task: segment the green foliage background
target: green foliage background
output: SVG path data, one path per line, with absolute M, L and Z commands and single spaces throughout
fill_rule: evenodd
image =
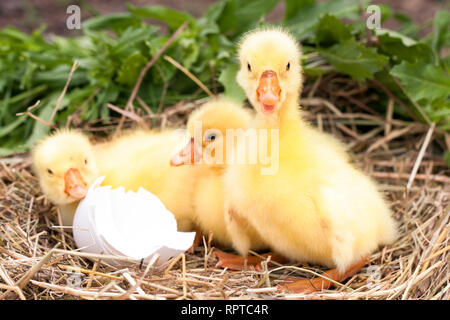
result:
M 41 29 L 27 35 L 10 26 L 0 31 L 0 156 L 28 150 L 35 142 L 48 133 L 49 128 L 26 116 L 15 116 L 40 98 L 42 102 L 33 112 L 44 120 L 49 119 L 75 59 L 80 63 L 73 77 L 68 91 L 54 120 L 55 124 L 64 124 L 77 107 L 83 106 L 80 114 L 84 121 L 106 119 L 113 113 L 105 104 L 125 105 L 141 69 L 182 23 L 189 20 L 189 25 L 165 53 L 181 63 L 207 85 L 212 83 L 211 66 L 218 77 L 220 90 L 242 102 L 245 96 L 234 80 L 238 67 L 235 57 L 236 43 L 245 32 L 256 27 L 268 25 L 264 18 L 280 0 L 224 0 L 209 7 L 203 17 L 196 19 L 187 13 L 160 6 L 138 7 L 128 6 L 128 12 L 95 17 L 83 23 L 81 36 L 66 38 L 52 35 L 48 38 Z M 392 16 L 403 24 L 399 31 L 379 29 L 373 31 L 378 40 L 374 44 L 370 39 L 365 20 L 361 19 L 361 10 L 357 0 L 333 0 L 326 2 L 311 0 L 286 0 L 285 18 L 271 25 L 280 25 L 291 31 L 302 44 L 304 55 L 303 65 L 309 82 L 316 77 L 332 72 L 341 73 L 360 82 L 375 79 L 387 87 L 413 111 L 416 117 L 425 123 L 428 117 L 442 131 L 450 132 L 450 56 L 441 54 L 450 46 L 450 11 L 439 10 L 433 20 L 422 26 L 415 25 L 407 16 L 394 12 L 386 5 L 381 5 L 382 21 Z M 160 58 L 147 74 L 138 94 L 153 110 L 157 110 L 165 82 L 169 86 L 163 103 L 168 106 L 182 100 L 201 98 L 203 93 L 194 94 L 199 88 L 167 61 Z M 157 32 L 159 27 L 146 22 L 148 18 L 164 22 L 168 27 L 169 34 Z M 428 25 L 433 25 L 433 33 L 420 39 L 418 33 Z M 412 120 L 403 109 L 395 107 L 395 117 Z M 386 103 L 379 103 L 372 107 L 381 114 L 385 113 Z M 87 104 L 82 104 L 96 92 L 95 98 Z M 361 1 L 365 9 L 370 1 Z

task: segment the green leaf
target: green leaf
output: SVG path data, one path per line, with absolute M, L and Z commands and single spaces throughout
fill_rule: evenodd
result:
M 412 19 L 405 14 L 400 12 L 396 12 L 393 14 L 393 18 L 402 24 L 400 28 L 397 31 L 405 35 L 410 37 L 417 38 L 417 35 L 420 30 L 420 27 L 413 22 Z
M 442 58 L 440 62 L 441 62 L 443 68 L 447 74 L 450 74 L 450 54 L 449 56 Z
M 319 20 L 316 36 L 316 41 L 319 45 L 327 47 L 344 41 L 352 38 L 351 29 L 349 26 L 347 26 L 334 16 L 326 14 Z
M 27 116 L 23 115 L 24 116 L 19 117 L 14 121 L 0 128 L 0 138 L 10 133 L 24 122 L 27 120 Z
M 448 167 L 450 167 L 450 151 L 446 151 L 444 157 L 445 162 Z
M 167 7 L 156 5 L 152 6 L 140 7 L 134 7 L 128 4 L 127 6 L 130 12 L 138 17 L 143 18 L 150 18 L 154 19 L 159 20 L 168 24 L 170 28 L 175 29 L 181 26 L 185 21 L 189 21 L 192 26 L 196 26 L 196 20 L 192 16 L 187 13 L 178 11 Z
M 236 17 L 238 22 L 238 32 L 243 31 L 253 25 L 262 17 L 269 13 L 277 4 L 280 0 L 235 0 L 237 7 L 236 13 Z
M 197 23 L 200 30 L 200 36 L 204 37 L 204 36 L 212 34 L 216 34 L 220 33 L 220 29 L 218 25 L 217 26 L 217 21 L 222 13 L 225 6 L 225 1 L 221 1 L 209 7 L 204 16 L 199 19 Z
M 366 48 L 359 44 L 353 41 L 347 41 L 343 43 L 338 44 L 326 49 L 318 49 L 319 53 L 334 66 L 337 71 L 350 75 L 358 81 L 361 81 L 368 78 L 372 78 L 373 74 L 387 65 L 388 61 L 387 57 L 376 53 L 375 48 Z
M 137 18 L 137 17 L 130 13 L 115 13 L 113 14 L 105 15 L 92 18 L 87 20 L 82 23 L 82 28 L 88 30 L 93 30 L 112 29 L 118 32 L 132 26 L 136 27 L 142 24 L 141 19 Z
M 394 62 L 398 63 L 402 61 L 415 62 L 421 60 L 430 62 L 435 58 L 432 49 L 425 43 L 417 42 L 417 41 L 399 33 L 388 29 L 376 29 L 374 33 L 378 36 L 379 42 L 379 47 L 380 53 L 390 56 Z
M 238 36 L 242 33 L 257 26 L 257 23 L 275 7 L 280 0 L 225 0 L 226 3 L 221 12 L 220 16 L 217 20 L 221 32 L 226 33 L 234 36 Z
M 441 130 L 448 131 L 450 130 L 450 99 L 439 99 L 428 104 L 422 107 L 424 111 L 429 117 L 431 121 L 437 123 L 437 124 Z
M 315 32 L 318 25 L 317 23 L 320 18 L 321 17 L 326 14 L 330 14 L 338 18 L 357 19 L 360 17 L 360 8 L 357 1 L 353 0 L 332 0 L 325 2 L 316 2 L 313 4 L 307 5 L 298 11 L 296 15 L 285 21 L 285 24 L 292 33 L 301 41 L 310 38 L 314 38 Z M 369 2 L 366 0 L 362 0 L 361 2 L 364 7 Z
M 450 42 L 450 11 L 438 10 L 433 20 L 433 25 L 434 29 L 433 31 L 432 46 L 438 56 L 441 49 L 445 44 Z
M 183 66 L 189 70 L 193 64 L 197 59 L 199 55 L 200 49 L 195 39 L 191 38 L 182 38 L 184 39 L 180 39 L 178 49 L 177 47 L 180 56 L 183 60 Z
M 171 64 L 167 60 L 159 59 L 155 65 L 150 70 L 152 77 L 153 83 L 162 83 L 165 81 L 169 81 L 174 75 L 177 69 Z M 157 37 L 150 40 L 147 44 L 150 50 L 152 56 L 156 54 L 157 52 L 164 44 L 168 39 L 168 37 L 162 36 L 161 37 Z M 177 58 L 179 57 L 174 57 Z
M 225 4 L 219 14 L 216 18 L 216 22 L 219 27 L 221 33 L 228 34 L 234 33 L 238 25 L 238 22 L 236 18 L 236 9 L 237 5 L 235 0 L 226 0 L 221 2 Z
M 307 76 L 316 77 L 324 75 L 329 73 L 332 71 L 333 71 L 331 67 L 330 68 L 318 67 L 311 67 L 305 66 L 303 69 L 304 74 Z
M 393 14 L 393 18 L 399 22 L 404 23 L 411 23 L 412 21 L 412 19 L 405 14 L 401 12 L 396 12 Z
M 147 63 L 147 59 L 143 56 L 141 52 L 136 51 L 125 59 L 121 66 L 119 70 L 116 78 L 117 82 L 124 85 L 131 86 L 135 84 L 141 70 L 145 65 Z
M 51 86 L 59 88 L 63 88 L 66 82 L 72 66 L 60 64 L 51 70 L 41 71 L 36 71 L 34 74 L 34 82 L 37 82 Z M 88 82 L 88 78 L 86 76 L 86 72 L 79 68 L 73 75 L 70 83 L 70 87 L 84 84 Z
M 315 0 L 285 0 L 285 7 L 286 5 L 284 21 L 285 20 L 286 21 L 291 19 L 296 16 L 299 12 L 300 11 L 307 7 L 309 7 L 313 6 L 316 2 Z
M 221 73 L 218 80 L 225 88 L 225 95 L 236 100 L 238 102 L 243 102 L 246 98 L 245 92 L 243 90 L 238 84 L 236 80 L 236 77 L 239 70 L 239 65 L 230 63 Z
M 227 1 L 220 1 L 216 3 L 215 3 L 208 7 L 208 8 L 204 16 L 207 19 L 211 21 L 217 22 L 217 21 L 220 17 L 227 3 Z
M 223 12 L 226 5 L 226 1 L 221 1 L 209 6 L 204 16 L 198 20 L 198 26 L 201 31 L 199 35 L 204 36 L 211 34 L 216 34 L 220 33 L 220 29 L 218 25 L 218 20 L 221 16 Z
M 380 8 L 381 19 L 381 23 L 382 23 L 390 18 L 391 18 L 392 14 L 392 10 L 390 6 L 386 4 L 378 4 L 378 5 Z
M 158 27 L 152 26 L 146 26 L 144 27 L 136 28 L 130 27 L 125 30 L 121 35 L 116 45 L 112 48 L 111 52 L 113 55 L 117 55 L 121 58 L 129 55 L 136 50 L 139 49 L 138 46 L 140 44 L 144 44 L 144 41 L 152 38 L 156 31 L 157 31 Z
M 407 96 L 402 87 L 400 82 L 396 81 L 396 80 L 386 68 L 374 74 L 375 79 L 385 86 L 388 89 L 407 106 L 409 111 L 418 119 L 423 123 L 427 123 L 426 119 L 424 118 L 422 114 L 410 100 Z M 396 116 L 403 119 L 407 119 L 411 118 L 411 114 L 399 105 L 395 104 L 394 108 L 394 112 Z
M 393 67 L 390 73 L 399 79 L 404 86 L 406 91 L 412 99 L 418 102 L 423 99 L 430 102 L 442 99 L 447 99 L 450 94 L 450 77 L 447 76 L 441 68 L 433 64 L 428 64 L 422 61 L 413 64 L 405 62 L 402 63 Z
M 45 136 L 49 133 L 50 129 L 49 127 L 35 120 L 32 133 L 30 137 L 29 137 L 23 147 L 31 148 L 34 144 Z M 58 97 L 55 93 L 48 101 L 48 103 L 37 113 L 38 117 L 45 120 L 49 119 L 55 105 Z M 61 107 L 67 106 L 67 100 L 63 99 Z
M 47 85 L 43 84 L 27 91 L 24 91 L 19 94 L 18 94 L 15 96 L 10 98 L 9 103 L 13 104 L 19 102 L 23 100 L 32 98 L 32 97 L 42 93 L 43 92 L 48 88 Z

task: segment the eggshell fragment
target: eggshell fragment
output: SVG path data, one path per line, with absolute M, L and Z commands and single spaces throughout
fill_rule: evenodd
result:
M 160 255 L 158 264 L 162 264 L 172 257 L 184 252 L 192 246 L 195 236 L 195 232 L 178 232 L 176 220 L 171 212 L 167 210 L 162 202 L 154 195 L 142 188 L 135 192 L 131 191 L 125 192 L 124 188 L 113 189 L 109 186 L 99 186 L 105 177 L 99 177 L 90 188 L 86 196 L 78 205 L 73 222 L 73 232 L 75 243 L 82 252 L 129 257 L 138 260 L 144 259 L 144 262 L 148 262 L 156 252 Z M 109 260 L 108 263 L 117 264 L 115 260 Z

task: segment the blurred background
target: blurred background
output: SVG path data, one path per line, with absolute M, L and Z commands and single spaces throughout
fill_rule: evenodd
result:
M 0 28 L 11 25 L 16 27 L 25 32 L 29 32 L 45 24 L 47 26 L 46 31 L 60 35 L 76 35 L 76 31 L 66 29 L 65 23 L 67 18 L 66 9 L 69 5 L 74 4 L 79 5 L 82 11 L 82 21 L 95 15 L 126 11 L 126 2 L 135 6 L 162 5 L 174 8 L 178 10 L 185 11 L 196 17 L 203 15 L 208 6 L 219 1 L 215 0 L 194 0 L 190 1 L 180 0 L 129 0 L 127 1 L 117 0 L 17 0 L 15 1 L 0 1 Z M 373 4 L 389 4 L 393 10 L 402 12 L 410 16 L 415 23 L 421 24 L 433 18 L 437 10 L 441 9 L 450 2 L 447 0 L 376 0 L 371 2 Z M 281 1 L 268 17 L 268 21 L 278 19 L 283 17 L 285 2 Z M 394 19 L 390 19 L 383 23 L 383 27 L 391 28 L 395 28 L 397 23 Z
M 163 114 L 166 109 L 200 101 L 208 96 L 224 93 L 240 102 L 245 102 L 245 94 L 235 81 L 239 66 L 235 58 L 235 43 L 245 32 L 266 23 L 283 24 L 302 45 L 304 80 L 302 103 L 311 114 L 311 121 L 334 133 L 334 121 L 316 120 L 316 112 L 324 111 L 324 100 L 343 112 L 363 112 L 383 118 L 392 117 L 425 130 L 434 122 L 439 136 L 437 154 L 445 153 L 450 166 L 450 85 L 448 74 L 450 67 L 450 0 L 221 0 L 127 0 L 18 0 L 0 2 L 0 134 L 0 157 L 29 150 L 33 144 L 51 131 L 45 120 L 53 121 L 54 127 L 71 126 L 106 135 L 113 130 L 121 118 L 118 109 L 110 109 L 109 104 L 121 108 L 125 106 L 144 66 L 162 49 L 164 55 L 154 63 L 139 85 L 135 112 L 146 119 L 151 126 L 166 126 Z M 365 10 L 368 4 L 378 4 L 381 14 L 381 28 L 369 32 L 368 22 L 373 13 Z M 374 128 L 364 120 L 352 124 L 356 133 L 343 132 L 342 139 L 352 139 Z M 75 12 L 66 10 L 73 4 L 80 8 L 81 29 L 73 30 L 67 26 Z M 75 60 L 79 65 L 62 100 L 60 95 Z M 186 21 L 185 29 L 173 44 L 164 49 L 165 42 Z M 175 127 L 184 124 L 185 114 L 168 123 Z M 204 85 L 202 89 L 192 80 L 194 76 Z M 124 126 L 134 126 L 133 119 L 128 119 Z M 26 110 L 34 105 L 32 115 Z M 36 123 L 35 116 L 45 121 Z M 391 132 L 389 125 L 384 133 Z

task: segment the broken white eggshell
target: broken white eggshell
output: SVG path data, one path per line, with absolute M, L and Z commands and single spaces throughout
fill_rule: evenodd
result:
M 161 264 L 183 252 L 192 246 L 195 236 L 195 232 L 178 232 L 176 220 L 171 212 L 167 210 L 162 202 L 154 195 L 142 188 L 135 192 L 131 191 L 125 192 L 124 188 L 113 189 L 109 186 L 99 186 L 105 177 L 99 177 L 90 188 L 86 196 L 78 205 L 73 222 L 73 234 L 76 245 L 83 252 L 130 257 L 136 260 L 144 259 L 147 264 L 154 254 L 158 253 L 160 257 L 157 263 Z M 107 260 L 111 264 L 119 264 L 114 260 Z

